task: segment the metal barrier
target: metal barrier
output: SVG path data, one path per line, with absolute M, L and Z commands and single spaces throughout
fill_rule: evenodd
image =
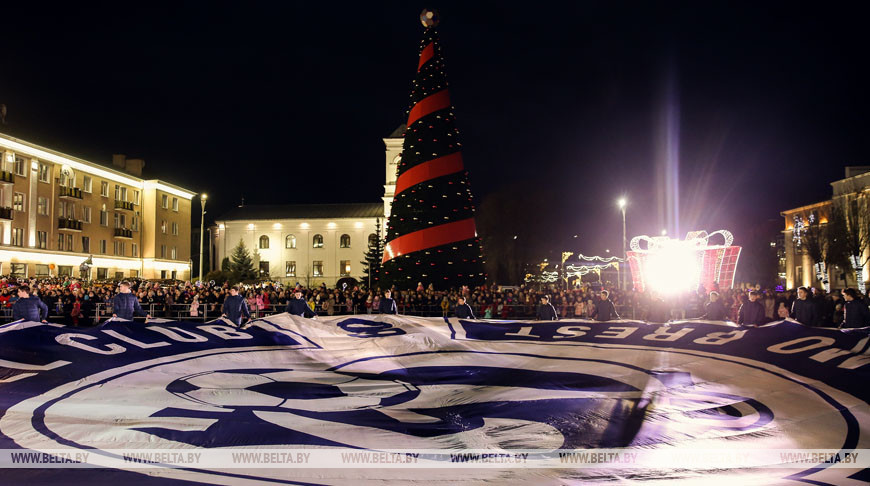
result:
M 190 304 L 171 304 L 147 303 L 141 305 L 142 309 L 153 318 L 205 322 L 220 318 L 222 314 L 222 305 L 217 303 L 201 303 L 193 315 Z M 72 325 L 95 325 L 112 317 L 112 304 L 99 302 L 95 304 L 89 309 L 83 309 L 84 314 L 75 319 L 60 306 L 50 307 L 47 321 Z M 537 305 L 496 305 L 476 304 L 471 307 L 477 319 L 518 319 L 523 320 L 536 319 Z M 455 305 L 450 305 L 446 310 L 440 305 L 399 303 L 397 307 L 399 314 L 420 317 L 449 317 L 454 316 Z M 320 315 L 350 315 L 379 313 L 376 307 L 335 304 L 331 313 L 324 307 L 325 303 L 318 303 L 313 310 Z M 264 307 L 249 306 L 251 317 L 255 319 L 285 312 L 286 304 L 272 304 Z M 638 319 L 644 317 L 635 306 L 617 306 L 617 311 L 623 319 Z M 590 319 L 589 315 L 575 316 L 574 306 L 566 305 L 555 305 L 559 317 L 565 319 L 577 318 Z M 11 307 L 0 307 L 0 322 L 9 322 L 13 319 Z

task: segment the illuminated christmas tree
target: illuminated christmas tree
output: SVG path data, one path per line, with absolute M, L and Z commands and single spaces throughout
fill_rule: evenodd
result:
M 421 42 L 418 68 L 412 91 L 401 160 L 398 165 L 395 195 L 388 224 L 383 269 L 384 280 L 402 288 L 416 286 L 418 282 L 440 288 L 482 284 L 485 279 L 481 246 L 476 232 L 472 194 L 461 154 L 461 145 L 455 125 L 454 109 L 450 102 L 443 59 L 436 28 L 438 23 L 437 13 L 424 10 L 420 17 L 425 29 Z

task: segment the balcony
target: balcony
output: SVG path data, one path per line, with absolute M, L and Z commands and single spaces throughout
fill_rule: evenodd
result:
M 62 218 L 58 220 L 58 231 L 63 231 L 82 232 L 82 222 L 77 220 Z
M 11 172 L 4 171 L 0 171 L 0 184 L 13 184 L 15 179 L 15 175 Z
M 132 239 L 133 235 L 132 230 L 124 228 L 114 228 L 114 237 L 120 239 Z
M 114 205 L 115 209 L 118 210 L 130 211 L 134 211 L 134 206 L 132 202 L 117 200 L 115 200 Z
M 62 198 L 77 199 L 82 200 L 82 193 L 81 189 L 72 187 L 67 187 L 61 186 L 60 188 L 59 197 Z
M 13 210 L 12 208 L 4 207 L 0 207 L 0 220 L 13 220 Z

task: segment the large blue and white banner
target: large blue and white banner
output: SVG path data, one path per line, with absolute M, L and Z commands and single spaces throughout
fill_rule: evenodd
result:
M 535 484 L 564 484 L 600 480 L 623 481 L 668 480 L 668 484 L 694 484 L 720 477 L 727 484 L 866 484 L 870 478 L 870 361 L 868 329 L 847 330 L 808 328 L 788 320 L 753 329 L 713 322 L 685 321 L 663 325 L 629 321 L 587 322 L 474 321 L 387 316 L 345 316 L 309 320 L 283 314 L 255 321 L 240 329 L 221 320 L 209 323 L 112 321 L 88 330 L 25 321 L 0 327 L 0 468 L 0 478 L 15 484 L 152 484 L 344 484 L 425 483 L 502 484 L 513 481 Z

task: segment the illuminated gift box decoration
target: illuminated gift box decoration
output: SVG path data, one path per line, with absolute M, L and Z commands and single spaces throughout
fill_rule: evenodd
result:
M 721 290 L 729 289 L 733 286 L 735 271 L 741 248 L 737 246 L 732 246 L 733 236 L 729 231 L 720 230 L 709 234 L 705 231 L 689 232 L 685 240 L 672 239 L 665 236 L 658 237 L 640 236 L 634 237 L 630 244 L 631 250 L 627 254 L 635 290 L 642 292 L 652 290 L 667 294 L 697 290 L 701 284 L 709 291 L 717 287 Z M 719 234 L 724 240 L 723 244 L 716 244 L 710 241 Z

